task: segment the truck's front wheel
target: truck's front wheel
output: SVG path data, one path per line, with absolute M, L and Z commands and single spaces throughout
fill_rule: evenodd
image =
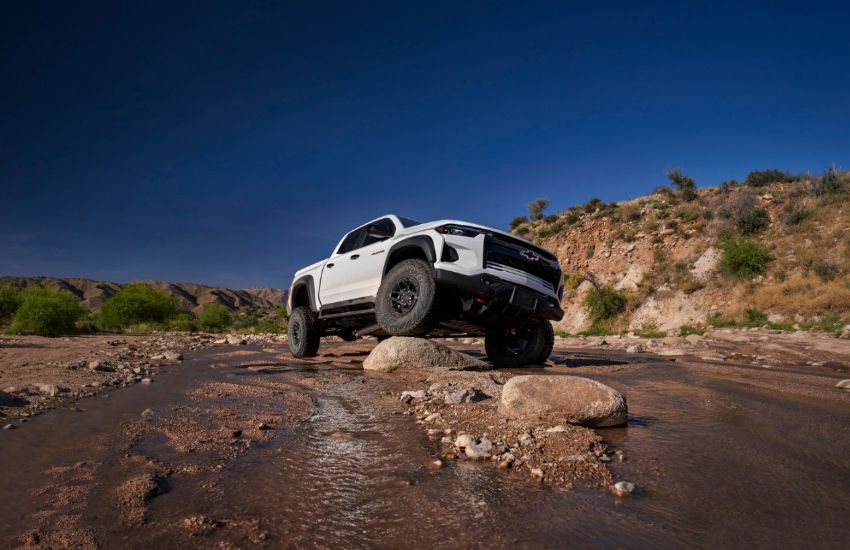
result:
M 421 259 L 409 259 L 396 264 L 387 274 L 381 284 L 376 299 L 376 319 L 382 329 L 391 335 L 398 336 L 424 336 L 433 329 L 439 319 L 437 288 L 430 265 Z
M 488 357 L 496 366 L 515 367 L 531 364 L 543 364 L 548 358 L 552 351 L 554 342 L 554 333 L 550 321 L 543 321 L 524 328 L 513 328 L 488 334 L 485 339 L 485 350 Z
M 314 312 L 305 306 L 299 306 L 294 308 L 290 316 L 288 327 L 288 342 L 291 353 L 295 357 L 312 357 L 316 355 L 319 347 L 321 332 L 318 319 Z

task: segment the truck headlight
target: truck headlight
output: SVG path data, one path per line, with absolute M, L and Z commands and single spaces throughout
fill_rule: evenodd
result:
M 469 237 L 471 238 L 475 237 L 481 233 L 479 230 L 471 227 L 458 225 L 443 225 L 434 229 L 439 233 L 447 235 Z

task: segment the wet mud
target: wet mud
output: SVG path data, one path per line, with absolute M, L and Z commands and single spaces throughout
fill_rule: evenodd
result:
M 406 411 L 398 395 L 423 383 L 428 374 L 368 375 L 359 368 L 370 343 L 323 345 L 322 355 L 310 361 L 292 361 L 282 344 L 188 352 L 182 365 L 162 372 L 154 384 L 132 386 L 42 414 L 0 438 L 0 547 L 63 548 L 104 548 L 197 547 L 340 548 L 456 547 L 477 548 L 734 546 L 846 548 L 850 542 L 850 405 L 843 395 L 831 400 L 803 388 L 814 380 L 831 381 L 835 374 L 826 366 L 803 368 L 793 364 L 779 374 L 800 379 L 798 392 L 790 381 L 778 389 L 761 379 L 777 374 L 742 365 L 706 365 L 697 357 L 670 358 L 612 350 L 558 349 L 548 367 L 521 371 L 586 376 L 613 386 L 628 396 L 630 414 L 628 426 L 594 432 L 618 458 L 603 465 L 606 477 L 634 482 L 638 489 L 628 498 L 617 498 L 596 477 L 558 487 L 483 461 L 445 459 L 445 447 Z M 458 345 L 466 351 L 480 355 L 478 347 Z

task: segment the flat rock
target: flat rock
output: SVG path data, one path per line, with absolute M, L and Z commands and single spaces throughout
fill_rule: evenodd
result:
M 243 338 L 239 336 L 235 336 L 231 335 L 226 337 L 227 343 L 230 345 L 246 345 L 247 341 Z
M 16 396 L 6 392 L 0 390 L 0 406 L 13 406 L 18 402 L 18 398 Z
M 643 353 L 644 349 L 643 345 L 639 344 L 635 344 L 626 348 L 627 353 Z
M 166 352 L 162 355 L 164 359 L 170 361 L 179 361 L 183 359 L 183 355 L 181 353 L 175 352 Z
M 837 383 L 835 387 L 839 389 L 850 391 L 850 379 L 846 379 Z
M 487 364 L 480 360 L 463 353 L 451 349 L 434 341 L 420 338 L 395 336 L 383 341 L 376 346 L 365 360 L 362 367 L 366 370 L 381 372 L 391 372 L 401 367 L 428 368 L 452 368 L 456 369 L 475 368 L 488 368 Z
M 627 419 L 627 406 L 625 397 L 613 388 L 596 381 L 580 377 L 562 375 L 524 375 L 511 378 L 503 388 L 498 411 L 505 416 L 534 420 L 541 418 L 551 418 L 590 427 L 607 427 L 623 425 Z

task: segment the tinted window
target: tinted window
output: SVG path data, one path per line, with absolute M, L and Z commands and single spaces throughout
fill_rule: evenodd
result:
M 422 222 L 417 221 L 409 218 L 398 216 L 400 217 L 398 217 L 401 222 L 403 227 L 408 228 L 413 226 L 420 225 Z
M 395 225 L 388 217 L 371 223 L 366 226 L 366 233 L 365 238 L 361 246 L 365 246 L 388 239 L 394 235 L 395 231 Z
M 337 251 L 338 254 L 343 254 L 359 248 L 359 242 L 366 228 L 358 228 L 347 235 L 340 245 Z

